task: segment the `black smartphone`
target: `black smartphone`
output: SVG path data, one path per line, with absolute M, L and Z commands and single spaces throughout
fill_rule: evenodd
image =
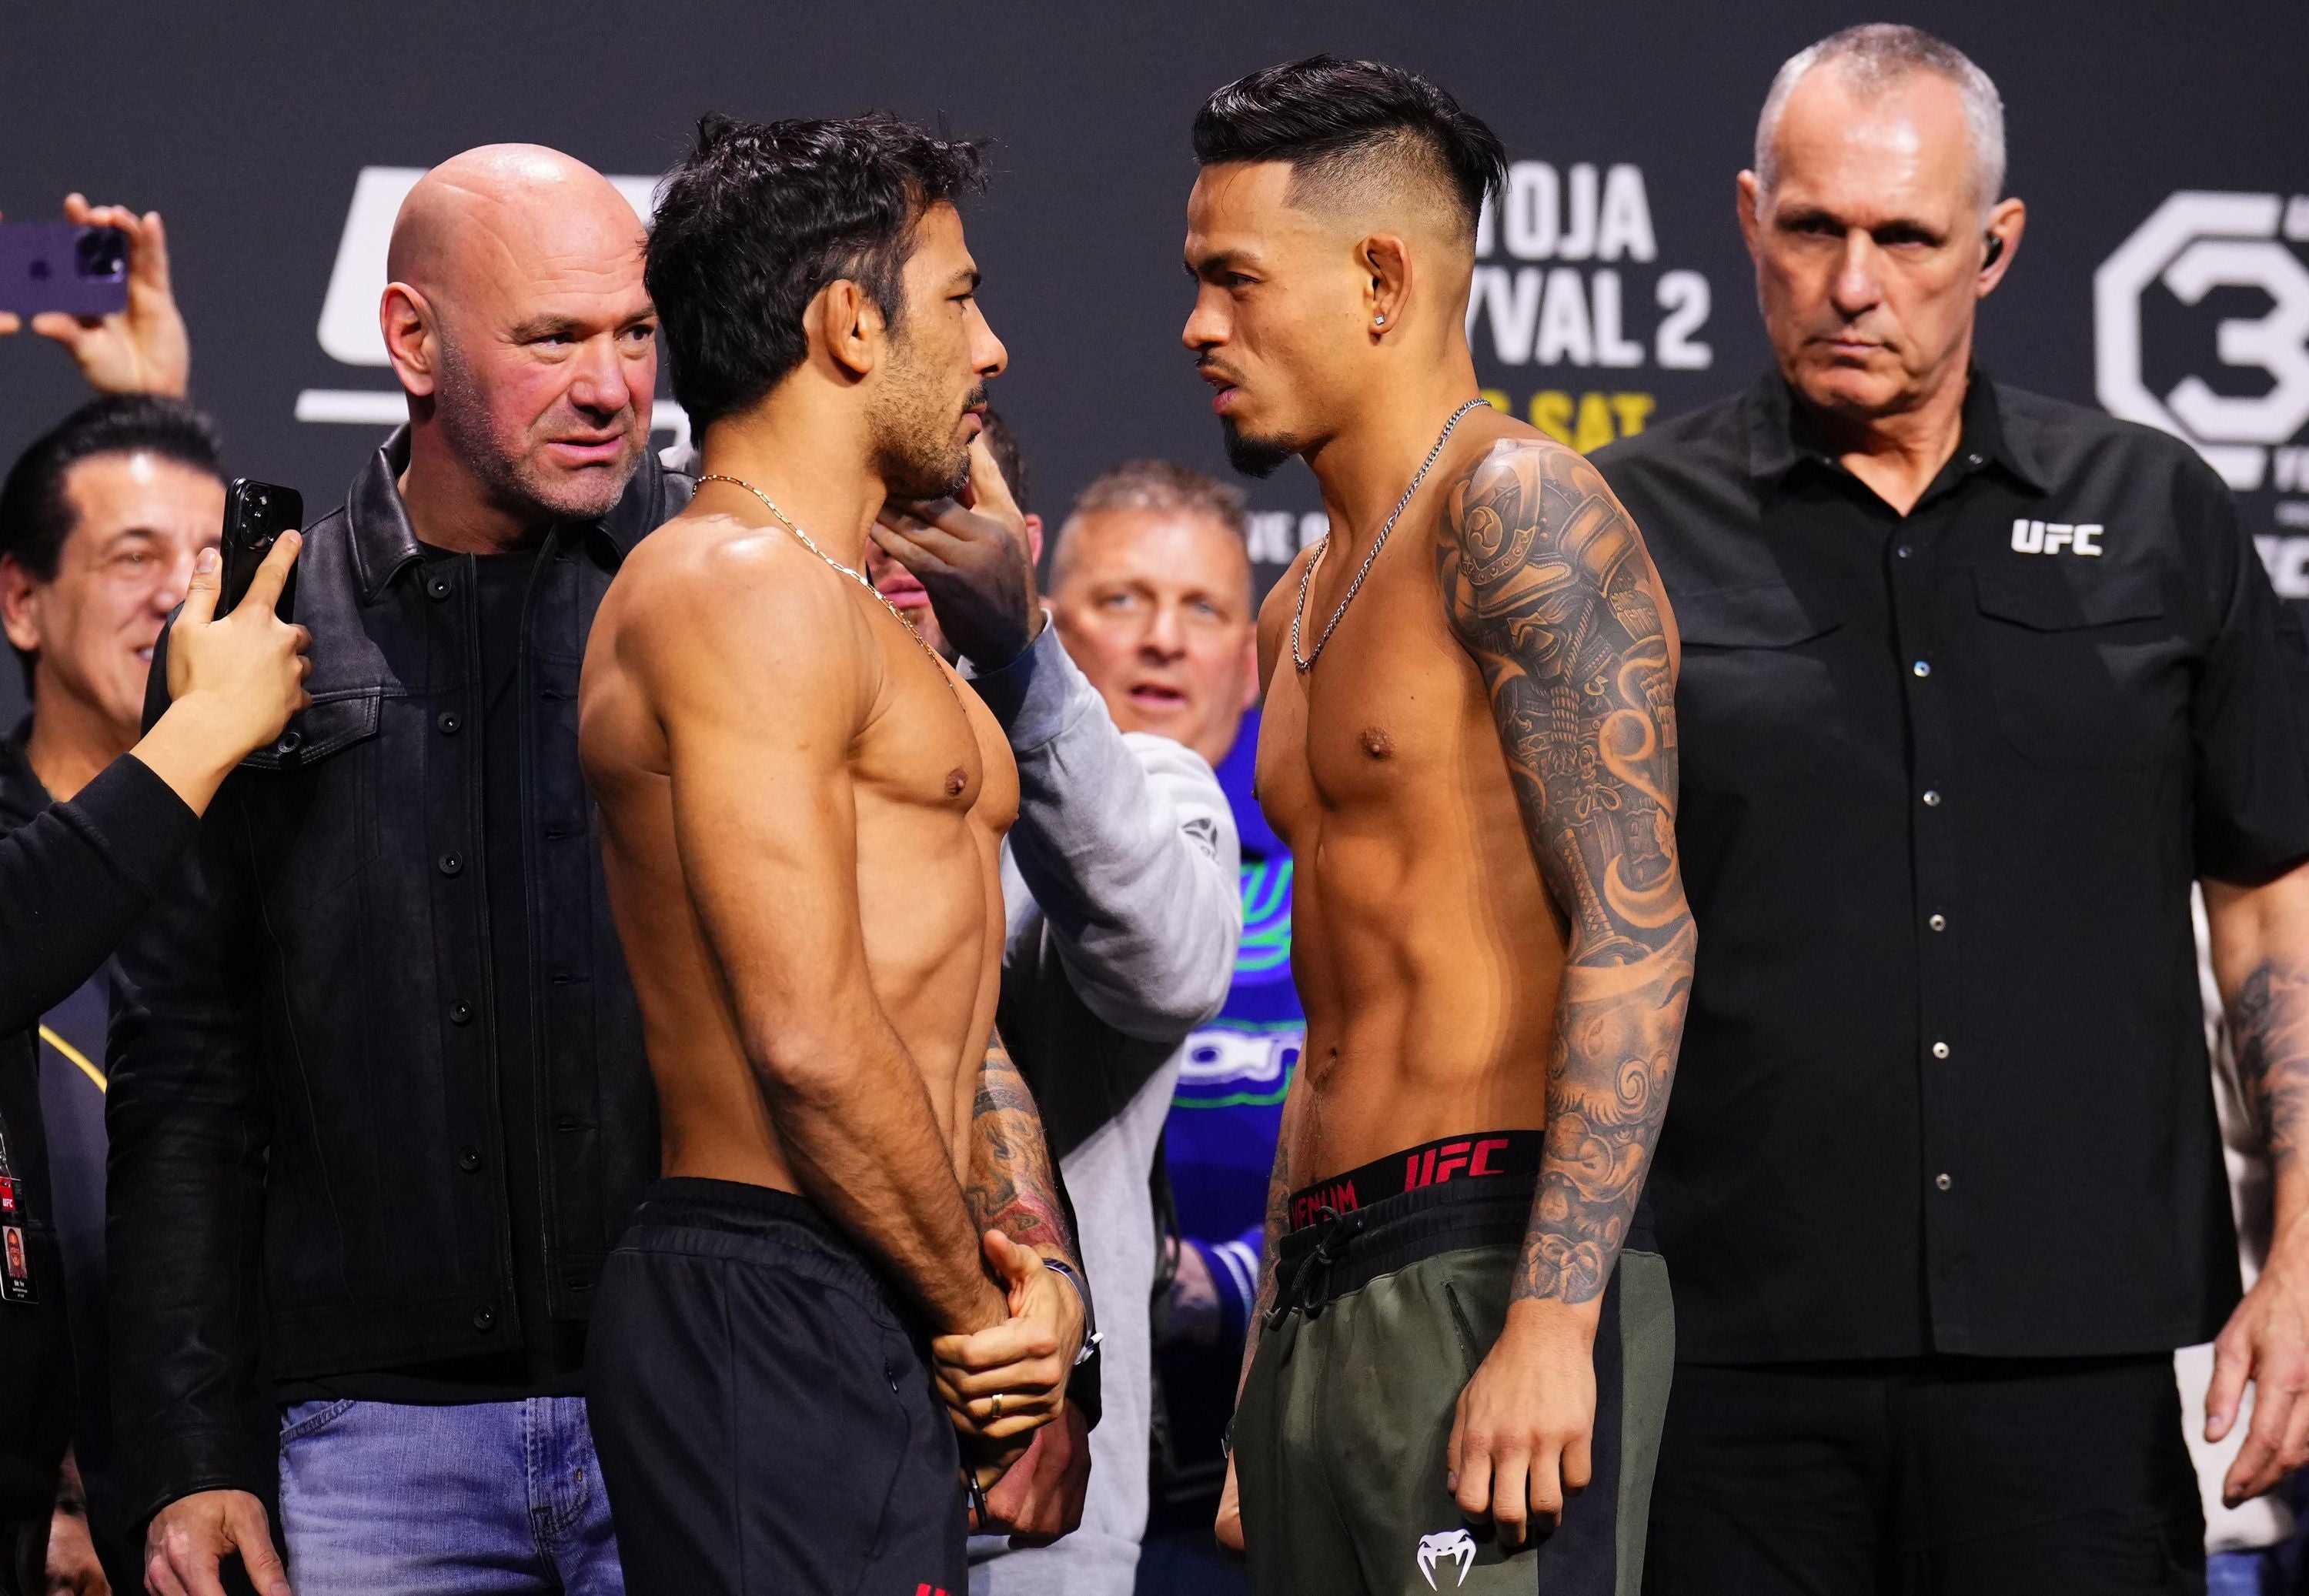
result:
M 301 531 L 302 496 L 293 488 L 247 479 L 234 479 L 229 486 L 221 542 L 221 584 L 218 614 L 229 613 L 246 593 L 255 574 L 283 531 Z M 298 574 L 292 565 L 275 608 L 282 621 L 292 621 Z
M 28 315 L 54 311 L 82 317 L 95 317 L 123 311 L 127 304 L 128 237 L 120 229 L 60 222 L 0 222 L 0 310 Z

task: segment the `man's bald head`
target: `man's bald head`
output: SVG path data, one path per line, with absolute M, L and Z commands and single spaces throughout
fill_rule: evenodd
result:
M 493 254 L 549 253 L 592 247 L 610 256 L 627 247 L 638 258 L 644 243 L 643 223 L 623 194 L 594 168 L 564 153 L 539 145 L 504 143 L 471 149 L 431 168 L 408 193 L 396 219 L 387 254 L 387 278 L 431 291 L 448 289 L 475 263 Z
M 468 151 L 431 169 L 411 188 L 397 217 L 387 255 L 388 283 L 379 312 L 388 355 L 411 400 L 413 458 L 453 460 L 506 524 L 532 530 L 543 521 L 592 519 L 618 501 L 647 440 L 655 379 L 656 321 L 644 280 L 644 226 L 630 203 L 598 171 L 563 153 L 532 144 L 496 144 Z
M 1464 110 L 1449 93 L 1420 74 L 1385 64 L 1318 56 L 1250 74 L 1214 92 L 1196 118 L 1192 140 L 1201 165 L 1282 160 L 1292 168 L 1289 203 L 1362 231 L 1416 229 L 1464 247 L 1471 258 L 1482 205 L 1505 177 L 1505 149 L 1486 124 Z

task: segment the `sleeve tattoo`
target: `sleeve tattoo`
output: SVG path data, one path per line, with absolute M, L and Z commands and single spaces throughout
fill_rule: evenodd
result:
M 964 1195 L 973 1223 L 980 1232 L 999 1229 L 1020 1244 L 1080 1266 L 1079 1254 L 1067 1221 L 1033 1093 L 997 1032 L 990 1038 L 973 1106 L 969 1178 Z
M 1673 824 L 1678 776 L 1673 676 L 1658 596 L 1635 528 L 1592 467 L 1570 452 L 1538 444 L 1497 445 L 1453 491 L 1438 548 L 1439 580 L 1455 632 L 1482 669 L 1524 822 L 1543 879 L 1568 929 L 1567 960 L 1548 1074 L 1546 1150 L 1513 1297 L 1584 1302 L 1601 1294 L 1627 1232 L 1666 1108 L 1690 986 L 1696 938 L 1678 867 Z
M 2227 1014 L 2239 1079 L 2247 1105 L 2266 1134 L 2272 1161 L 2281 1167 L 2298 1157 L 2305 1131 L 2309 1131 L 2309 969 L 2272 960 L 2258 965 L 2240 985 Z

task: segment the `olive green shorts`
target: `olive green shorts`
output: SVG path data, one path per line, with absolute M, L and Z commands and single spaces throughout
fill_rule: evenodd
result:
M 1446 1450 L 1459 1393 L 1504 1325 L 1511 1275 L 1529 1218 L 1528 1180 L 1480 1180 L 1414 1189 L 1286 1237 L 1278 1264 L 1279 1319 L 1267 1325 L 1237 1412 L 1233 1450 L 1252 1584 L 1260 1596 L 1426 1596 L 1426 1592 L 1548 1592 L 1552 1596 L 1635 1596 L 1640 1588 L 1648 1501 L 1673 1366 L 1673 1321 L 1665 1263 L 1645 1245 L 1624 1250 L 1605 1293 L 1595 1350 L 1597 1402 L 1590 1485 L 1570 1499 L 1561 1524 L 1511 1556 L 1503 1554 L 1488 1524 L 1466 1522 L 1445 1484 Z M 1640 1213 L 1630 1243 L 1649 1243 L 1647 1215 Z

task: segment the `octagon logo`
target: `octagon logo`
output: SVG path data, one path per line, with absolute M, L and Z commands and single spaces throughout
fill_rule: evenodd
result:
M 2095 272 L 2097 396 L 2111 414 L 2171 433 L 2191 443 L 2235 490 L 2309 491 L 2309 449 L 2288 447 L 2309 423 L 2309 265 L 2291 245 L 2309 242 L 2309 196 L 2181 190 L 2170 195 Z M 2253 289 L 2269 302 L 2261 315 L 2218 321 L 2211 346 L 2192 357 L 2196 367 L 2160 394 L 2151 390 L 2143 358 L 2144 296 L 2158 283 L 2184 306 L 2198 306 L 2216 289 Z M 2222 389 L 2205 380 L 2209 375 L 2225 378 Z

